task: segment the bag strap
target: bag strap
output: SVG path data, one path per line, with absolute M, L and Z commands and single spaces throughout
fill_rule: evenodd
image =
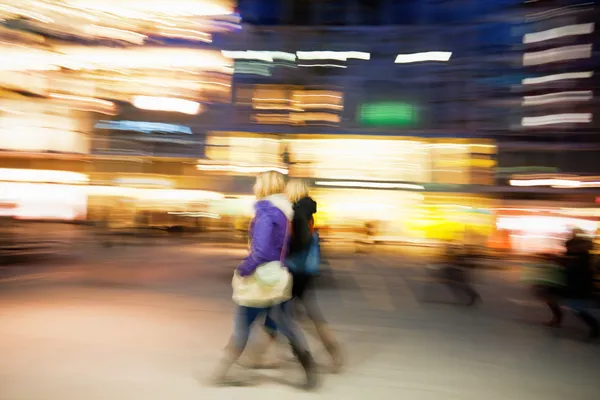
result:
M 283 264 L 286 257 L 285 257 L 287 253 L 287 248 L 288 246 L 291 227 L 291 221 L 287 220 L 286 228 L 284 236 L 284 240 L 282 246 L 280 257 L 280 262 Z

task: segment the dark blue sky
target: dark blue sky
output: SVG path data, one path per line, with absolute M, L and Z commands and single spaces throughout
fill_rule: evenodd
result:
M 306 5 L 319 3 L 321 10 L 320 14 L 325 23 L 337 25 L 342 24 L 346 20 L 345 15 L 352 7 L 352 3 L 358 4 L 360 11 L 357 13 L 360 23 L 366 25 L 431 23 L 435 24 L 452 23 L 463 23 L 475 20 L 485 15 L 490 15 L 521 3 L 521 0 L 469 0 L 457 1 L 431 0 L 289 0 L 239 0 L 239 10 L 245 22 L 269 25 L 280 25 L 284 7 L 290 7 L 291 13 L 298 24 L 304 24 L 310 12 Z

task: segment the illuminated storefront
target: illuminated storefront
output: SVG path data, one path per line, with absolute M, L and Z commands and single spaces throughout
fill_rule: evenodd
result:
M 339 232 L 352 233 L 359 233 L 366 223 L 376 222 L 378 227 L 377 236 L 412 237 L 419 237 L 419 232 L 415 231 L 411 225 L 411 220 L 419 211 L 424 199 L 423 195 L 419 193 L 409 192 L 360 189 L 317 188 L 313 190 L 312 195 L 318 203 L 318 212 L 315 217 L 315 222 L 317 226 L 329 228 Z
M 27 151 L 37 152 L 46 151 L 65 153 L 75 153 L 84 154 L 90 151 L 90 142 L 89 133 L 91 129 L 91 121 L 90 116 L 73 110 L 51 101 L 38 101 L 30 99 L 5 99 L 0 101 L 0 149 L 4 150 Z
M 253 135 L 233 134 L 225 132 L 210 134 L 207 138 L 206 156 L 210 163 L 198 164 L 199 170 L 210 171 L 233 172 L 239 174 L 244 174 L 244 170 L 247 169 L 247 174 L 254 175 L 258 172 L 260 172 L 259 168 L 280 170 L 287 173 L 287 170 L 282 156 L 285 150 L 284 146 L 280 139 L 275 135 L 264 135 L 257 137 Z
M 495 231 L 495 217 L 492 211 L 495 201 L 486 197 L 455 193 L 441 194 L 434 194 L 430 193 L 425 195 L 425 199 L 419 212 L 412 216 L 413 231 L 418 231 L 426 238 L 437 240 L 453 240 L 466 241 L 475 244 L 485 244 L 487 240 Z
M 501 207 L 494 210 L 497 215 L 497 236 L 507 236 L 509 249 L 519 252 L 527 253 L 548 251 L 557 252 L 565 251 L 564 244 L 571 234 L 573 229 L 578 228 L 591 237 L 594 237 L 600 225 L 600 209 L 566 204 L 562 207 L 557 204 L 550 206 L 542 204 L 539 205 Z
M 89 198 L 91 215 L 90 219 L 108 221 L 112 227 L 132 227 L 140 225 L 155 226 L 170 226 L 174 225 L 191 226 L 197 225 L 198 218 L 219 219 L 220 215 L 212 211 L 212 203 L 223 198 L 222 194 L 215 192 L 198 190 L 175 189 L 125 186 L 88 186 L 87 191 Z M 140 223 L 140 217 L 145 217 L 144 223 Z
M 192 225 L 196 222 L 191 218 L 216 218 L 220 216 L 213 211 L 215 201 L 223 199 L 223 195 L 218 191 L 198 189 L 199 183 L 197 177 L 166 176 L 147 174 L 116 173 L 85 173 L 62 170 L 0 168 L 0 215 L 24 219 L 89 220 L 109 220 L 113 225 L 124 226 L 133 226 L 141 213 L 153 214 L 155 224 L 168 226 L 176 219 Z M 59 166 L 62 161 L 55 161 L 54 165 Z M 202 182 L 208 187 L 212 183 Z
M 317 225 L 352 231 L 352 227 L 359 231 L 367 223 L 374 223 L 377 227 L 377 236 L 382 240 L 413 240 L 418 239 L 441 240 L 465 240 L 478 237 L 480 242 L 493 233 L 494 227 L 494 218 L 490 211 L 493 201 L 483 198 L 452 194 L 441 195 L 428 193 L 367 189 L 352 189 L 318 188 L 313 190 L 313 195 L 319 204 L 319 210 L 316 216 Z
M 0 182 L 0 202 L 3 206 L 0 210 L 0 215 L 23 219 L 78 220 L 85 220 L 87 215 L 87 195 L 85 186 L 66 185 L 58 184 L 26 183 Z
M 208 159 L 214 162 L 232 166 L 284 168 L 289 168 L 289 176 L 313 179 L 324 179 L 455 184 L 493 184 L 496 146 L 492 142 L 459 140 L 433 140 L 421 138 L 362 136 L 306 135 L 267 134 L 248 134 L 237 132 L 213 132 L 208 136 L 206 154 Z
M 431 181 L 431 170 L 427 143 L 411 140 L 344 139 L 330 139 L 298 139 L 289 141 L 289 149 L 290 157 L 294 163 L 290 175 L 314 178 L 325 179 L 390 181 L 425 182 Z
M 308 179 L 315 185 L 313 195 L 319 203 L 317 225 L 356 234 L 368 223 L 376 223 L 379 237 L 392 239 L 470 240 L 485 243 L 495 230 L 495 220 L 491 210 L 495 203 L 484 196 L 465 195 L 458 193 L 427 193 L 425 184 L 433 183 L 452 184 L 492 184 L 495 148 L 494 143 L 459 140 L 431 140 L 419 138 L 385 138 L 369 136 L 351 137 L 336 137 L 332 135 L 287 135 L 267 134 L 257 135 L 232 132 L 214 132 L 208 136 L 207 159 L 197 166 L 200 170 L 232 175 L 245 175 L 250 177 L 263 170 L 280 170 L 290 176 Z
M 85 220 L 87 213 L 87 195 L 86 186 L 89 180 L 86 174 L 67 171 L 14 169 L 0 168 L 0 215 L 23 219 Z

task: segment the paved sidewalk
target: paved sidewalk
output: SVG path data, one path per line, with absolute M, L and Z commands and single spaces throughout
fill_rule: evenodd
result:
M 465 399 L 590 400 L 597 397 L 600 347 L 557 337 L 537 326 L 486 317 L 483 312 L 438 306 L 425 309 L 415 306 L 399 314 L 373 314 L 365 323 L 344 323 L 346 310 L 332 316 L 335 331 L 347 350 L 348 366 L 344 373 L 336 376 L 323 375 L 323 387 L 317 393 L 305 393 L 293 387 L 301 380 L 301 372 L 293 362 L 278 370 L 250 372 L 239 369 L 235 373 L 253 376 L 259 384 L 250 388 L 215 388 L 205 384 L 231 331 L 232 305 L 225 297 L 190 296 L 126 289 L 71 288 L 37 288 L 0 292 L 0 400 L 100 400 L 123 399 L 133 400 L 240 399 L 298 399 L 311 397 L 323 399 Z M 328 363 L 323 349 L 311 338 L 311 346 L 322 364 Z

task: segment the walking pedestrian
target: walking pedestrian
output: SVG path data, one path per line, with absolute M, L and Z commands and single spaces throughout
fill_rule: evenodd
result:
M 234 300 L 238 305 L 235 319 L 234 332 L 225 350 L 225 355 L 215 375 L 215 381 L 220 384 L 235 383 L 227 380 L 227 374 L 232 365 L 239 359 L 247 344 L 252 324 L 261 316 L 267 316 L 276 323 L 277 329 L 287 338 L 294 354 L 304 369 L 306 376 L 306 389 L 314 389 L 317 383 L 315 363 L 302 334 L 281 305 L 291 297 L 291 277 L 282 262 L 287 250 L 290 227 L 294 212 L 291 204 L 284 193 L 285 181 L 281 173 L 270 171 L 258 175 L 254 189 L 257 200 L 255 207 L 256 213 L 250 227 L 250 249 L 248 255 L 236 270 L 233 281 L 234 293 Z
M 564 260 L 566 286 L 564 291 L 559 297 L 572 312 L 589 327 L 588 340 L 597 339 L 600 335 L 600 328 L 598 322 L 588 310 L 593 306 L 594 275 L 592 267 L 592 261 L 591 252 L 593 245 L 592 241 L 584 237 L 584 233 L 579 229 L 574 229 L 571 237 L 565 244 L 566 250 Z M 548 305 L 554 317 L 547 323 L 548 326 L 557 327 L 561 325 L 563 317 L 559 302 L 560 300 L 553 299 Z
M 302 180 L 292 180 L 288 183 L 286 192 L 289 198 L 293 203 L 294 215 L 292 226 L 292 234 L 289 254 L 285 262 L 293 275 L 292 301 L 302 305 L 308 318 L 314 325 L 319 337 L 332 359 L 332 372 L 339 372 L 343 363 L 340 347 L 324 317 L 318 304 L 315 287 L 315 281 L 319 273 L 320 263 L 319 238 L 314 229 L 314 215 L 317 211 L 317 203 L 310 197 L 308 184 Z M 271 344 L 276 340 L 277 328 L 276 323 L 268 317 L 265 323 L 265 329 L 269 335 Z
M 446 245 L 441 258 L 441 267 L 435 273 L 437 280 L 447 286 L 458 302 L 466 301 L 465 305 L 472 306 L 481 301 L 481 297 L 471 283 L 471 271 L 474 267 L 474 261 L 473 256 L 466 251 L 460 251 L 459 247 L 455 242 L 451 242 Z
M 522 273 L 521 282 L 531 287 L 533 296 L 546 304 L 555 316 L 555 308 L 558 309 L 557 313 L 561 312 L 558 304 L 561 294 L 565 292 L 565 283 L 564 268 L 561 266 L 559 256 L 549 253 L 538 253 L 525 258 L 526 263 Z M 554 319 L 546 324 L 553 326 L 556 322 Z

